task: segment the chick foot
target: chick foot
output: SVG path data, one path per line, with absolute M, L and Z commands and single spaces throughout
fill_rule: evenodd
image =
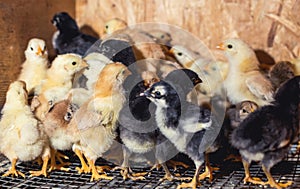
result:
M 178 185 L 177 188 L 177 189 L 184 188 L 189 188 L 196 189 L 197 186 L 200 185 L 196 177 L 194 177 L 191 182 L 187 183 L 184 182 Z
M 176 171 L 177 170 L 177 166 L 180 166 L 185 168 L 185 169 L 189 168 L 189 165 L 186 164 L 182 162 L 171 160 L 170 159 L 167 163 L 169 167 L 170 166 Z
M 163 168 L 165 172 L 165 174 L 163 178 L 159 180 L 161 181 L 166 180 L 170 181 L 175 180 L 179 180 L 181 181 L 186 180 L 190 180 L 193 178 L 189 177 L 182 177 L 179 175 L 180 176 L 175 175 L 177 176 L 172 175 L 167 166 L 166 167 L 166 163 L 162 163 L 161 165 Z
M 250 183 L 257 185 L 266 185 L 266 182 L 263 182 L 260 178 L 248 176 L 244 178 L 243 181 L 245 185 L 247 182 Z
M 109 166 L 95 166 L 97 171 L 100 173 L 104 173 L 107 169 L 109 171 L 113 169 Z
M 293 182 L 291 181 L 289 181 L 285 183 L 277 183 L 273 178 L 270 172 L 270 169 L 266 167 L 263 165 L 262 167 L 264 172 L 267 177 L 268 181 L 267 182 L 266 181 L 264 185 L 268 184 L 272 187 L 278 189 L 286 188 L 287 187 L 291 185 L 292 185 Z
M 147 173 L 148 175 L 148 172 L 134 173 L 133 172 L 129 167 L 116 167 L 112 170 L 121 170 L 120 173 L 123 177 L 123 180 L 130 179 L 134 181 L 139 180 L 143 180 L 146 178 L 144 177 Z
M 213 178 L 213 171 L 219 170 L 219 168 L 215 167 L 211 167 L 210 165 L 206 165 L 205 170 L 205 172 L 200 175 L 199 175 L 198 179 L 200 180 L 204 180 L 205 178 L 209 178 L 209 182 L 212 182 Z
M 51 149 L 51 158 L 50 167 L 48 171 L 50 172 L 54 170 L 70 171 L 69 170 L 69 168 L 65 168 L 64 166 L 69 166 L 69 163 L 67 162 L 63 162 L 61 158 L 68 159 L 68 157 L 53 149 Z M 57 158 L 60 163 L 60 164 L 55 163 Z
M 112 177 L 110 177 L 105 174 L 101 174 L 101 175 L 99 174 L 95 165 L 95 162 L 92 160 L 88 159 L 89 169 L 91 170 L 92 174 L 90 181 L 91 181 L 91 182 L 95 180 L 95 181 L 98 180 L 102 179 L 111 180 L 114 178 Z
M 39 171 L 29 171 L 30 173 L 30 177 L 37 176 L 39 176 L 44 175 L 42 176 L 47 177 L 47 168 L 49 159 L 48 155 L 47 157 L 44 157 L 43 160 L 43 165 L 41 170 Z
M 18 177 L 19 176 L 23 176 L 21 177 L 25 178 L 25 174 L 24 174 L 21 172 L 16 170 L 16 165 L 17 159 L 13 159 L 11 162 L 11 167 L 6 173 L 1 176 L 5 177 L 10 176 L 10 175 Z

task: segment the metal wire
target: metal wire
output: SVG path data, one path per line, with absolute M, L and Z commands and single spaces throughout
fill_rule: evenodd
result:
M 38 170 L 40 167 L 34 162 L 21 163 L 17 164 L 17 169 L 25 174 L 27 178 L 0 177 L 0 182 L 1 188 L 81 188 L 85 189 L 102 188 L 113 188 L 117 189 L 130 188 L 149 189 L 155 188 L 159 189 L 176 188 L 181 181 L 159 181 L 165 175 L 163 170 L 135 168 L 132 170 L 135 172 L 150 172 L 146 175 L 144 180 L 135 181 L 127 180 L 124 181 L 119 171 L 107 171 L 108 176 L 113 176 L 114 180 L 103 180 L 92 182 L 90 182 L 90 174 L 79 174 L 75 168 L 80 166 L 80 163 L 78 159 L 74 157 L 74 154 L 70 153 L 72 157 L 70 158 L 71 162 L 70 169 L 68 172 L 64 171 L 52 171 L 47 178 L 41 176 L 39 177 L 29 177 L 29 170 Z M 244 170 L 241 162 L 223 161 L 223 158 L 220 154 L 216 153 L 211 155 L 211 162 L 215 167 L 219 167 L 219 171 L 214 171 L 214 178 L 212 182 L 207 179 L 201 181 L 201 185 L 199 188 L 208 189 L 240 189 L 267 188 L 267 187 L 243 183 L 244 174 Z M 294 145 L 285 160 L 273 167 L 272 172 L 272 176 L 278 181 L 282 182 L 293 181 L 293 185 L 288 188 L 300 188 L 300 155 L 296 153 L 296 145 Z M 171 173 L 175 175 L 179 174 L 185 177 L 192 177 L 194 173 L 194 168 L 191 164 L 191 167 L 186 169 L 179 166 L 177 170 L 170 168 Z M 250 172 L 252 176 L 261 178 L 262 180 L 266 181 L 266 177 L 261 168 L 260 164 L 253 163 L 250 168 Z M 6 159 L 0 156 L 0 174 L 4 174 L 10 166 L 10 162 Z M 96 162 L 97 165 L 101 165 L 105 164 L 114 167 L 114 165 L 101 159 Z M 180 157 L 185 162 L 184 156 Z M 186 162 L 191 163 L 188 159 Z

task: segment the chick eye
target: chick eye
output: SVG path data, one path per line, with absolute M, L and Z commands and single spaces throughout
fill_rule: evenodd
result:
M 242 109 L 243 114 L 244 113 L 246 113 L 248 112 L 244 109 Z
M 182 53 L 180 52 L 176 54 L 179 56 L 182 56 Z
M 233 47 L 230 43 L 229 45 L 228 43 L 227 48 L 232 49 Z
M 155 93 L 155 96 L 161 96 L 161 93 L 159 91 L 155 91 L 154 95 Z
M 108 29 L 108 25 L 106 25 L 105 28 Z
M 165 36 L 163 35 L 161 35 L 161 37 L 163 40 Z
M 77 64 L 74 60 L 74 62 L 72 62 L 72 65 L 75 66 Z
M 33 47 L 31 47 L 29 48 L 33 51 L 34 50 Z

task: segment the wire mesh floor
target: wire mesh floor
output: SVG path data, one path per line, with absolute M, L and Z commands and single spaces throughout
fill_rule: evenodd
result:
M 32 162 L 22 163 L 17 164 L 17 169 L 25 174 L 27 178 L 0 177 L 0 182 L 1 188 L 84 188 L 137 188 L 146 189 L 155 188 L 159 189 L 168 188 L 175 188 L 181 181 L 159 181 L 164 176 L 164 172 L 162 169 L 158 170 L 154 169 L 154 170 L 138 168 L 133 168 L 133 172 L 142 172 L 149 171 L 144 180 L 135 181 L 127 180 L 124 181 L 119 171 L 108 171 L 107 176 L 113 176 L 114 180 L 103 180 L 92 182 L 90 182 L 90 174 L 80 174 L 74 169 L 80 166 L 79 160 L 75 157 L 70 157 L 71 161 L 70 169 L 68 172 L 64 171 L 52 171 L 47 178 L 41 176 L 39 177 L 29 177 L 29 170 L 38 170 L 40 167 Z M 243 189 L 264 188 L 269 188 L 264 186 L 259 186 L 251 184 L 243 184 L 244 170 L 241 162 L 223 161 L 221 157 L 223 153 L 218 151 L 210 156 L 211 164 L 216 167 L 220 167 L 218 171 L 214 171 L 214 178 L 212 182 L 209 182 L 208 179 L 201 181 L 201 186 L 198 188 L 227 189 L 232 189 L 239 188 Z M 296 153 L 296 145 L 294 145 L 291 150 L 286 159 L 272 168 L 271 172 L 275 180 L 280 182 L 293 181 L 293 185 L 288 188 L 300 188 L 300 155 Z M 178 167 L 177 170 L 170 168 L 171 173 L 175 174 L 179 174 L 184 177 L 192 177 L 194 173 L 195 167 L 191 166 L 188 168 Z M 253 177 L 258 177 L 266 181 L 266 177 L 263 172 L 260 165 L 253 162 L 250 168 L 250 172 Z M 4 174 L 10 166 L 10 162 L 1 156 L 0 169 L 0 175 Z M 101 159 L 96 162 L 97 165 L 109 165 L 114 167 L 114 165 Z M 188 159 L 186 163 L 190 164 L 191 163 Z

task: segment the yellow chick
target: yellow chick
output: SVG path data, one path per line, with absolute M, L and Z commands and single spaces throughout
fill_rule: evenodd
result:
M 109 35 L 112 34 L 117 31 L 120 30 L 127 28 L 128 25 L 127 24 L 124 20 L 118 18 L 114 18 L 110 20 L 105 23 L 105 26 L 104 33 Z
M 259 63 L 253 50 L 251 47 L 240 39 L 234 38 L 226 40 L 217 47 L 218 49 L 223 50 L 227 58 L 229 63 L 229 67 L 228 74 L 224 82 L 224 87 L 227 92 L 228 98 L 232 104 L 236 104 L 242 101 L 249 100 L 254 102 L 261 106 L 269 104 L 273 99 L 273 88 L 271 83 L 260 71 L 259 67 Z
M 79 55 L 73 54 L 65 54 L 59 55 L 53 60 L 51 67 L 47 71 L 47 75 L 45 81 L 44 79 L 38 89 L 38 101 L 41 103 L 36 107 L 31 107 L 35 110 L 35 115 L 41 120 L 43 120 L 50 107 L 55 103 L 64 99 L 72 87 L 75 74 L 79 72 L 88 67 L 88 64 Z
M 295 58 L 297 59 L 293 59 L 291 62 L 293 65 L 294 72 L 295 76 L 296 76 L 300 75 L 300 58 Z
M 102 157 L 103 153 L 109 150 L 109 149 L 113 143 L 116 136 L 116 122 L 120 111 L 125 101 L 124 90 L 122 87 L 123 80 L 130 74 L 126 66 L 120 63 L 113 63 L 105 66 L 100 74 L 95 86 L 95 90 L 92 98 L 90 99 L 78 109 L 70 123 L 70 128 L 77 130 L 77 139 L 75 136 L 73 141 L 77 143 L 73 147 L 73 149 L 81 161 L 82 167 L 78 169 L 79 173 L 85 172 L 86 173 L 92 172 L 91 181 L 101 179 L 113 179 L 104 174 L 99 175 L 98 170 L 103 170 L 101 166 L 96 167 L 95 164 L 97 158 Z M 82 156 L 82 154 L 86 157 L 89 166 L 88 167 Z
M 41 81 L 46 78 L 46 74 L 48 67 L 49 62 L 48 59 L 48 52 L 47 50 L 45 41 L 41 39 L 36 38 L 32 38 L 28 43 L 27 49 L 25 51 L 25 56 L 26 60 L 25 61 L 22 65 L 22 69 L 20 74 L 18 78 L 18 80 L 23 80 L 26 84 L 27 90 L 29 94 L 34 94 L 34 91 L 37 86 L 40 85 Z
M 38 176 L 42 175 L 47 176 L 47 166 L 50 155 L 49 141 L 46 135 L 43 130 L 42 124 L 35 118 L 29 107 L 28 102 L 28 94 L 26 90 L 26 86 L 25 82 L 19 80 L 10 84 L 9 88 L 6 95 L 6 101 L 4 106 L 2 110 L 2 117 L 0 123 L 0 127 L 1 131 L 0 135 L 0 149 L 1 153 L 5 155 L 9 159 L 11 163 L 11 168 L 2 176 L 20 176 L 25 177 L 25 175 L 16 169 L 16 164 L 18 160 L 23 161 L 30 161 L 42 156 L 43 162 L 43 168 L 39 171 L 30 171 L 31 176 Z

